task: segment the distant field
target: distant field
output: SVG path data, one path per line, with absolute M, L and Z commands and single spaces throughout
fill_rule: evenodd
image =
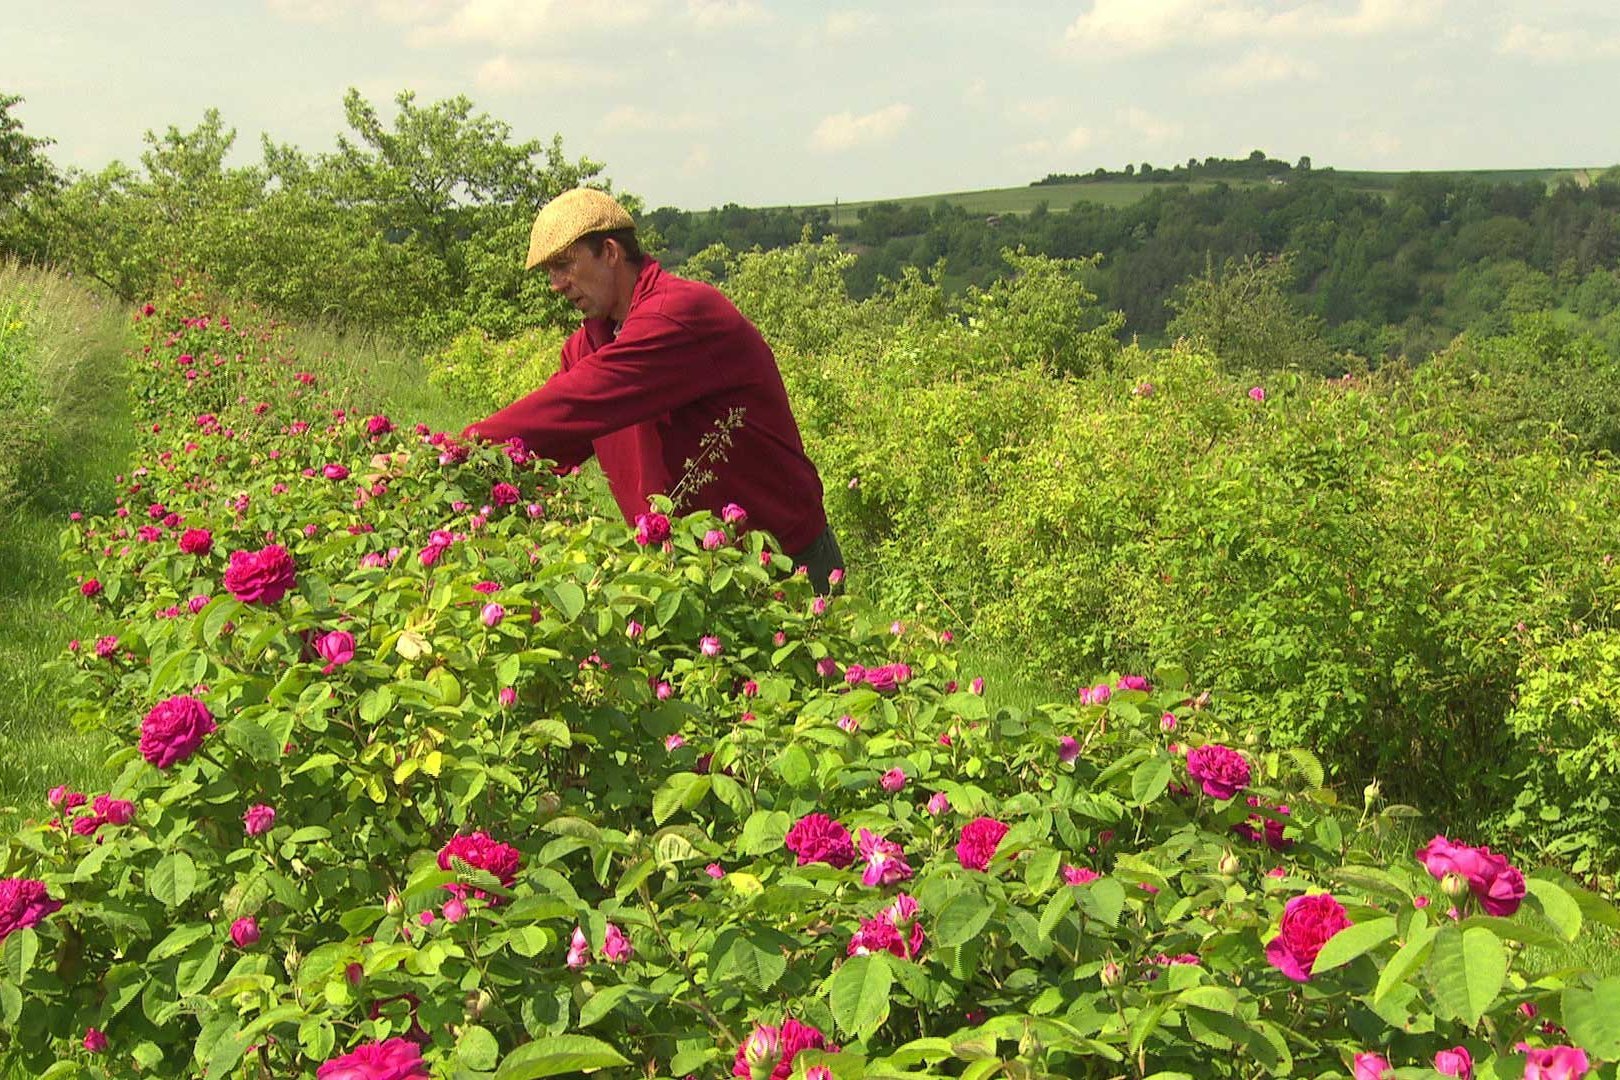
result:
M 1116 207 L 1132 204 L 1158 189 L 1185 186 L 1197 191 L 1214 187 L 1217 181 L 1198 181 L 1187 184 L 1171 182 L 1107 180 L 1094 182 L 1001 188 L 813 205 L 833 213 L 833 225 L 854 224 L 860 209 L 879 203 L 932 206 L 941 200 L 979 214 L 1029 213 L 1043 201 L 1051 211 L 1064 211 L 1081 201 Z M 1538 180 L 1549 185 L 1571 177 L 1584 185 L 1603 168 L 1551 168 L 1547 169 L 1434 171 L 1431 175 L 1466 176 L 1490 182 L 1520 182 Z M 1387 194 L 1407 172 L 1388 172 L 1333 170 L 1331 175 L 1355 189 Z M 1263 181 L 1226 181 L 1233 187 L 1259 187 Z

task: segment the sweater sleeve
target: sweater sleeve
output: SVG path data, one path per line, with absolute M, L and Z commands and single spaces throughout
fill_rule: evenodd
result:
M 528 450 L 564 465 L 576 465 L 590 456 L 593 439 L 664 414 L 710 393 L 721 384 L 724 373 L 708 358 L 690 331 L 666 315 L 648 312 L 627 320 L 616 339 L 565 366 L 537 390 L 468 428 L 469 434 L 499 442 L 519 436 Z

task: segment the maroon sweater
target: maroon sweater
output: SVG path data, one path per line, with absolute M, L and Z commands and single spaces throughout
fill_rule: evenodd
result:
M 724 460 L 707 464 L 715 479 L 698 488 L 682 511 L 706 508 L 718 513 L 728 501 L 742 505 L 752 526 L 771 531 L 791 555 L 803 551 L 826 527 L 820 478 L 805 453 L 774 356 L 759 332 L 716 288 L 665 273 L 657 262 L 648 258 L 640 270 L 626 318 L 615 337 L 610 319 L 590 318 L 564 343 L 560 370 L 539 389 L 468 428 L 466 433 L 498 442 L 519 436 L 528 450 L 567 466 L 580 464 L 595 452 L 626 522 L 647 510 L 649 494 L 668 494 L 685 473 L 684 463 L 701 453 L 700 441 L 733 407 L 745 410 Z

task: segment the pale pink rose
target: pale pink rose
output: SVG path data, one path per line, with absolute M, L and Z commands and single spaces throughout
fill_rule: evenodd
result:
M 628 938 L 617 925 L 608 922 L 606 926 L 603 949 L 604 957 L 609 963 L 622 963 L 628 960 L 632 953 L 632 948 Z
M 723 651 L 723 647 L 719 638 L 714 636 L 705 636 L 700 639 L 700 651 L 704 656 L 713 658 L 719 656 Z

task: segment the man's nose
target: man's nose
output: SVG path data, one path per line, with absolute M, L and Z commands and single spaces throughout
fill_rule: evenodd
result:
M 562 292 L 567 282 L 567 276 L 565 272 L 559 269 L 553 269 L 548 271 L 549 284 L 553 291 Z

